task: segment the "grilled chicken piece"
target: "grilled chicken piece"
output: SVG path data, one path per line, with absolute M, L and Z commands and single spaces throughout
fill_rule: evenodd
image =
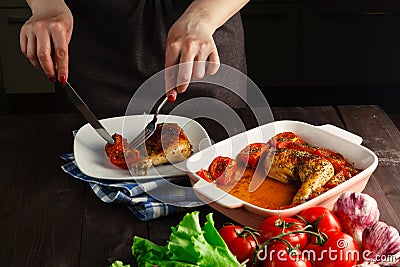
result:
M 265 162 L 264 166 L 271 166 L 267 173 L 269 177 L 284 183 L 289 183 L 295 181 L 300 181 L 301 185 L 300 188 L 292 200 L 292 204 L 299 204 L 307 201 L 312 193 L 327 183 L 334 175 L 334 169 L 332 164 L 327 160 L 319 156 L 311 154 L 309 152 L 286 148 L 282 148 L 280 149 L 276 149 L 273 158 L 273 163 Z
M 147 154 L 149 158 L 154 166 L 166 163 L 173 163 L 180 162 L 188 158 L 192 153 L 192 146 L 182 128 L 181 128 L 175 123 L 162 123 L 157 125 L 156 131 L 153 134 L 146 142 L 146 148 Z
M 316 157 L 306 160 L 299 165 L 298 170 L 298 174 L 300 179 L 302 183 L 299 189 L 292 200 L 292 204 L 300 204 L 306 202 L 310 197 L 313 193 L 325 185 L 334 175 L 334 168 L 332 164 L 328 160 L 318 156 L 314 156 Z
M 147 157 L 145 157 L 131 164 L 131 169 L 136 175 L 141 176 L 147 175 L 148 171 L 152 165 L 152 160 Z
M 298 176 L 298 167 L 301 162 L 314 156 L 305 151 L 301 151 L 293 149 L 279 148 L 271 152 L 274 153 L 272 157 L 266 157 L 266 161 L 272 159 L 273 161 L 272 163 L 268 162 L 269 163 L 265 162 L 264 166 L 271 166 L 268 173 L 268 176 L 274 179 L 287 184 L 288 183 L 294 181 L 300 181 L 300 178 Z
M 167 163 L 173 163 L 180 162 L 188 158 L 192 153 L 192 146 L 184 131 L 175 123 L 162 123 L 157 125 L 155 132 L 150 137 L 146 142 L 145 150 L 143 147 L 140 155 L 145 156 L 131 165 L 131 169 L 138 175 L 146 175 L 150 167 Z

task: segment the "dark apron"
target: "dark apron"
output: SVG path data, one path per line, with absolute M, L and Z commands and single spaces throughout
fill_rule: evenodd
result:
M 128 104 L 136 89 L 151 76 L 164 69 L 165 59 L 165 45 L 169 29 L 185 10 L 191 2 L 182 0 L 113 0 L 85 1 L 71 0 L 68 2 L 74 17 L 74 28 L 70 47 L 69 80 L 94 113 L 100 117 L 108 117 L 124 115 Z M 238 12 L 224 25 L 218 29 L 213 36 L 217 46 L 221 63 L 232 67 L 246 74 L 246 64 L 243 27 L 240 15 Z M 239 97 L 213 85 L 197 83 L 189 86 L 187 92 L 178 96 L 178 102 L 198 96 L 214 97 L 233 107 L 238 107 L 244 104 Z M 56 88 L 58 105 L 64 111 L 71 109 L 62 88 Z

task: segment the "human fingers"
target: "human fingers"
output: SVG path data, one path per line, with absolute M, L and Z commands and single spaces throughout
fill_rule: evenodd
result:
M 165 69 L 165 86 L 166 94 L 170 102 L 174 102 L 176 98 L 177 94 L 176 87 L 177 83 L 178 69 L 179 66 L 175 65 L 179 63 L 180 51 L 180 43 L 176 41 L 172 41 L 174 42 L 167 42 L 166 48 Z
M 186 55 L 182 57 L 181 58 L 178 71 L 177 80 L 177 85 L 176 89 L 178 93 L 182 93 L 186 91 L 186 90 L 189 85 L 191 79 L 192 73 L 194 56 L 192 55 Z
M 173 89 L 168 91 L 167 90 L 166 95 L 167 97 L 169 102 L 171 103 L 175 102 L 175 101 L 177 97 L 177 93 L 176 89 Z
M 206 67 L 208 63 L 207 60 L 208 59 L 210 54 L 216 49 L 213 40 L 203 41 L 205 40 L 199 40 L 198 45 L 198 49 L 197 54 L 194 61 L 193 69 L 192 78 L 196 80 L 199 80 L 203 78 L 206 72 Z
M 215 50 L 209 55 L 207 64 L 206 73 L 212 75 L 214 75 L 218 70 L 220 66 L 220 61 L 219 56 L 217 50 Z
M 195 59 L 194 64 L 193 62 L 192 78 L 195 80 L 199 80 L 203 78 L 205 74 L 206 63 L 205 59 L 199 60 Z
M 26 41 L 27 39 L 26 46 L 26 50 L 25 54 L 33 66 L 39 70 L 41 70 L 41 66 L 37 57 L 37 44 L 36 35 L 30 33 L 26 35 Z
M 21 52 L 25 55 L 23 56 L 27 57 L 27 47 L 28 39 L 26 34 L 23 30 L 23 26 L 21 29 L 20 36 L 20 46 Z
M 65 29 L 61 27 L 55 27 L 51 30 L 51 34 L 53 41 L 53 59 L 55 63 L 55 68 L 57 69 L 57 73 L 58 77 L 57 78 L 61 84 L 65 84 L 68 78 L 69 69 L 68 68 L 69 53 L 68 52 L 68 40 L 67 33 Z
M 46 31 L 41 31 L 37 33 L 37 57 L 40 65 L 45 74 L 51 81 L 55 81 L 55 73 L 54 68 L 55 68 L 51 55 L 51 40 L 48 32 Z

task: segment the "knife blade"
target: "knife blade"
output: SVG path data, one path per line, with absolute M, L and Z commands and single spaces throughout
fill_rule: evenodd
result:
M 80 112 L 83 116 L 99 135 L 108 143 L 112 145 L 114 144 L 114 141 L 112 137 L 100 122 L 94 114 L 82 99 L 77 93 L 68 81 L 63 85 L 63 86 L 66 91 L 67 95 L 72 103 Z
M 275 151 L 274 149 L 267 149 L 267 150 L 264 155 L 260 158 L 260 162 L 257 166 L 253 176 L 249 184 L 249 188 L 248 189 L 250 193 L 254 192 L 255 191 L 261 186 L 265 179 L 265 172 L 267 175 L 272 165 L 274 159 Z

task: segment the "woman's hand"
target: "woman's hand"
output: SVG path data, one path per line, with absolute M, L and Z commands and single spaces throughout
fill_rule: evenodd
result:
M 20 45 L 22 53 L 29 59 L 33 66 L 40 70 L 43 70 L 46 76 L 54 83 L 57 79 L 63 84 L 67 81 L 68 75 L 68 45 L 71 38 L 73 27 L 73 17 L 67 5 L 61 0 L 54 1 L 37 0 L 33 1 L 27 1 L 32 11 L 32 17 L 22 26 L 20 34 Z M 55 76 L 57 71 L 58 77 Z
M 219 69 L 220 63 L 218 52 L 213 37 L 214 32 L 245 5 L 250 0 L 194 0 L 179 19 L 175 23 L 171 28 L 168 34 L 166 47 L 165 76 L 167 96 L 170 102 L 174 102 L 178 93 L 182 93 L 186 91 L 191 79 L 202 79 L 206 73 L 211 75 L 216 73 Z M 172 66 L 179 64 L 179 69 Z
M 215 30 L 201 15 L 197 14 L 197 16 L 183 16 L 177 20 L 170 30 L 168 35 L 166 47 L 166 59 L 165 63 L 166 73 L 166 88 L 169 101 L 173 103 L 176 98 L 177 93 L 182 93 L 186 91 L 191 79 L 202 79 L 206 73 L 211 75 L 216 73 L 220 64 L 218 52 L 214 40 L 212 36 Z M 180 63 L 179 67 L 171 67 Z

